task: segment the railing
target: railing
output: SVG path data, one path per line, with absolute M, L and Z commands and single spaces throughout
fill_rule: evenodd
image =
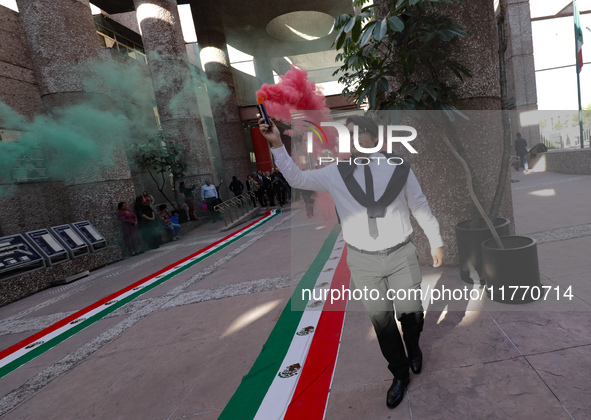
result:
M 234 218 L 232 212 L 234 211 L 237 220 L 244 215 L 250 211 L 249 207 L 255 208 L 254 203 L 256 203 L 255 198 L 254 192 L 250 191 L 249 192 L 243 193 L 238 196 L 234 197 L 219 204 L 214 207 L 214 211 L 219 212 L 223 215 L 224 221 L 227 228 L 228 225 L 226 216 L 226 212 L 228 215 L 232 224 L 234 222 Z M 238 214 L 240 209 L 240 215 Z
M 539 141 L 551 149 L 557 149 L 580 148 L 580 133 L 578 124 L 574 126 L 571 124 L 560 129 L 556 129 L 547 127 L 540 129 L 540 137 Z M 583 125 L 583 139 L 585 148 L 589 147 L 591 135 L 591 124 Z

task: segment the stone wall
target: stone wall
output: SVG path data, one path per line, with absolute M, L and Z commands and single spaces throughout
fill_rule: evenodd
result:
M 505 54 L 505 60 L 507 75 L 507 97 L 511 102 L 510 108 L 521 110 L 537 109 L 537 97 L 531 20 L 529 0 L 501 0 L 501 9 L 504 13 L 505 35 L 507 46 Z
M 22 115 L 30 119 L 41 112 L 43 108 L 37 82 L 34 74 L 33 67 L 20 22 L 18 13 L 0 5 L 0 61 L 0 100 Z M 0 120 L 0 129 L 3 124 Z
M 559 150 L 551 150 L 545 153 L 538 154 L 529 167 L 534 172 L 554 172 L 567 174 L 586 175 L 591 175 L 591 149 L 563 149 Z
M 458 265 L 458 256 L 455 233 L 455 224 L 471 218 L 473 205 L 469 195 L 466 175 L 462 166 L 446 146 L 438 129 L 430 123 L 427 112 L 419 112 L 420 119 L 403 122 L 417 129 L 417 137 L 412 143 L 418 154 L 411 154 L 403 150 L 395 150 L 409 161 L 432 211 L 439 223 L 444 245 L 445 265 Z M 463 111 L 470 119 L 465 121 L 458 119 L 454 125 L 458 140 L 463 144 L 468 160 L 472 163 L 480 191 L 479 198 L 484 209 L 488 212 L 497 186 L 502 154 L 502 128 L 499 111 Z M 414 232 L 412 239 L 419 251 L 419 260 L 422 265 L 432 265 L 429 243 L 414 219 L 412 221 Z M 508 175 L 499 215 L 513 221 L 513 215 L 509 179 Z
M 121 150 L 112 159 L 116 168 L 107 172 L 103 178 L 90 179 L 82 173 L 67 180 L 49 178 L 45 181 L 15 182 L 12 177 L 0 181 L 0 237 L 83 220 L 89 220 L 107 240 L 108 245 L 117 245 L 121 242 L 120 223 L 116 216 L 117 202 L 121 199 L 132 203 L 135 194 L 125 154 Z M 47 19 L 53 18 L 60 22 L 68 20 L 72 27 L 79 27 L 81 19 L 62 19 L 58 11 L 50 17 L 48 13 L 35 14 L 38 4 L 31 4 L 33 16 L 29 16 L 28 34 L 20 14 L 0 5 L 0 101 L 25 118 L 24 124 L 16 125 L 0 118 L 0 129 L 15 131 L 27 131 L 29 122 L 56 106 L 68 106 L 84 96 L 83 92 L 79 94 L 66 86 L 71 74 L 66 71 L 55 70 L 69 57 L 74 63 L 81 55 L 76 48 L 68 54 L 64 46 L 52 44 L 41 32 L 43 26 L 48 32 L 57 31 L 64 26 L 47 24 Z M 109 246 L 107 250 L 29 274 L 0 281 L 0 306 L 47 287 L 53 280 L 87 270 L 92 270 L 121 258 L 121 251 L 118 246 Z M 80 9 L 88 14 L 86 21 L 87 41 L 94 41 L 98 52 L 95 30 L 87 5 L 76 2 L 72 15 L 80 14 Z M 66 45 L 77 45 L 86 41 L 53 34 Z M 37 48 L 32 55 L 26 35 L 39 37 L 43 42 L 34 41 Z M 45 160 L 41 165 L 46 165 L 56 154 L 44 150 L 42 154 Z M 56 77 L 39 77 L 48 74 Z M 19 7 L 28 4 L 21 1 Z
M 62 263 L 29 273 L 0 281 L 0 307 L 36 292 L 50 287 L 55 280 L 63 279 L 85 271 L 89 271 L 96 268 L 103 266 L 115 260 L 121 259 L 121 251 L 119 247 L 115 246 L 110 246 L 97 251 Z
M 31 59 L 23 32 L 18 13 L 0 5 L 0 73 L 0 101 L 30 121 L 44 111 L 37 82 L 35 76 Z M 59 186 L 52 183 L 36 183 L 34 184 L 2 185 L 3 192 L 0 196 L 0 236 L 21 233 L 25 230 L 31 230 L 47 227 L 56 220 L 51 211 L 46 211 L 44 204 L 46 200 L 60 196 Z M 0 117 L 0 129 L 15 129 L 6 121 Z

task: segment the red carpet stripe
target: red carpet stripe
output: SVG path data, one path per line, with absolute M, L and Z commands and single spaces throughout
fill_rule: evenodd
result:
M 294 420 L 307 419 L 322 419 L 324 416 L 337 358 L 343 326 L 347 301 L 346 299 L 337 300 L 331 303 L 329 294 L 319 321 L 317 329 L 310 347 L 309 353 L 303 366 L 297 386 L 284 419 Z M 341 290 L 349 288 L 350 278 L 350 272 L 346 262 L 346 248 L 335 271 L 331 289 Z

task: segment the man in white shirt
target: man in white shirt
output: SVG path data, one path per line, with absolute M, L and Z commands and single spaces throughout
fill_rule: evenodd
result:
M 355 126 L 359 131 L 358 143 L 363 149 L 370 149 L 378 144 L 378 126 L 371 118 L 357 116 L 348 118 L 346 124 L 351 136 L 352 159 L 350 164 L 338 162 L 314 171 L 301 171 L 288 154 L 282 143 L 279 131 L 274 123 L 270 128 L 261 118 L 259 125 L 262 134 L 270 141 L 276 164 L 292 187 L 318 191 L 326 191 L 331 194 L 341 221 L 343 236 L 348 245 L 347 262 L 357 289 L 378 290 L 380 297 L 363 301 L 374 327 L 382 353 L 388 362 L 388 367 L 395 377 L 387 393 L 387 406 L 393 408 L 400 404 L 410 380 L 409 369 L 418 374 L 422 367 L 422 354 L 418 344 L 423 325 L 423 312 L 420 293 L 421 276 L 416 249 L 408 239 L 413 230 L 410 223 L 411 211 L 429 239 L 434 267 L 440 267 L 443 259 L 442 242 L 437 221 L 432 214 L 415 176 L 407 163 L 396 165 L 388 164 L 383 153 L 368 154 L 357 150 L 353 141 Z M 400 322 L 404 333 L 401 338 L 396 322 L 396 317 Z M 404 291 L 407 298 L 393 300 L 390 296 L 400 297 Z M 391 160 L 400 163 L 401 157 Z M 367 163 L 355 165 L 355 161 Z
M 203 203 L 205 203 L 210 214 L 212 223 L 215 223 L 217 217 L 215 212 L 214 207 L 218 200 L 218 196 L 216 186 L 212 185 L 209 179 L 205 179 L 205 184 L 201 188 L 201 198 Z M 221 219 L 221 215 L 219 218 Z

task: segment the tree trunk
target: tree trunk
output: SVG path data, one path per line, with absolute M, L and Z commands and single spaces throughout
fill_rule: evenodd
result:
M 496 230 L 491 220 L 482 206 L 480 202 L 475 188 L 478 184 L 475 178 L 473 168 L 469 163 L 463 147 L 457 138 L 454 138 L 453 144 L 444 131 L 440 129 L 438 124 L 430 117 L 435 126 L 440 133 L 444 141 L 448 148 L 460 163 L 465 173 L 467 185 L 470 197 L 477 210 L 489 229 L 497 245 L 501 249 L 505 249 Z M 455 135 L 452 124 L 446 124 L 447 127 L 451 127 L 452 131 Z M 472 225 L 476 223 L 473 218 Z
M 163 181 L 162 187 L 160 184 L 154 176 L 152 172 L 153 171 L 148 170 L 148 172 L 153 180 L 156 184 L 158 190 L 165 199 L 171 206 L 174 210 L 174 206 L 173 204 L 163 191 L 164 189 L 165 181 L 164 176 L 162 173 Z

